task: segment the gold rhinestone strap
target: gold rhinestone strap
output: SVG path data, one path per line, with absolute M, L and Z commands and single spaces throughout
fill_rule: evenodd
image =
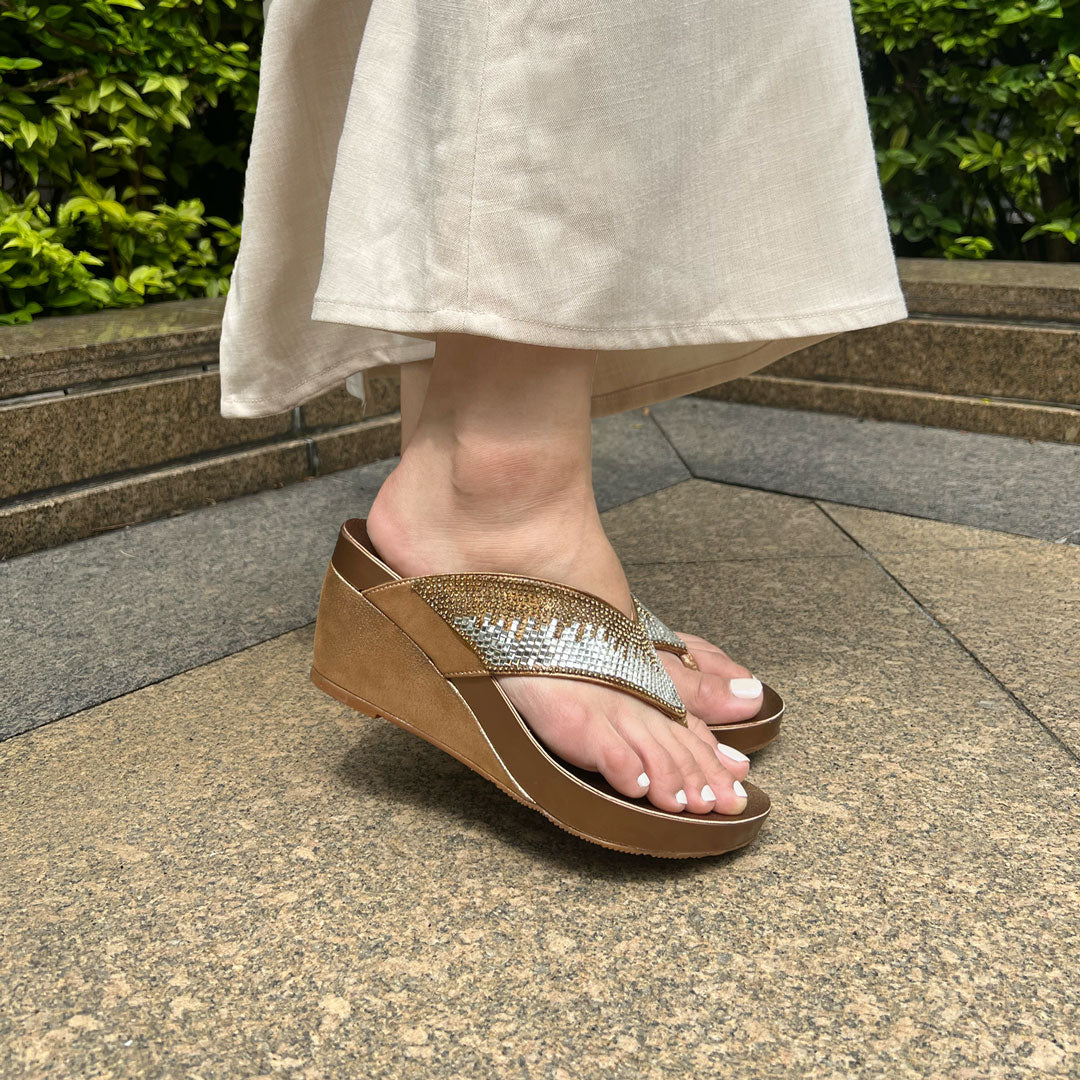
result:
M 685 724 L 686 710 L 641 621 L 632 620 L 601 598 L 554 582 L 508 574 L 459 573 L 410 578 L 409 585 L 479 654 L 492 674 L 574 675 L 629 690 L 663 710 L 669 717 Z

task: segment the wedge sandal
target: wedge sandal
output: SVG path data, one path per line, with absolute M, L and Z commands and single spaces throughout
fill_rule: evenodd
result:
M 765 792 L 746 782 L 747 806 L 739 815 L 672 813 L 619 793 L 600 776 L 564 762 L 537 739 L 493 676 L 500 674 L 574 677 L 624 690 L 654 705 L 674 722 L 685 724 L 685 708 L 641 625 L 595 595 L 549 581 L 510 574 L 464 573 L 402 578 L 376 555 L 361 518 L 343 524 L 324 580 L 316 622 L 312 681 L 333 698 L 367 715 L 383 717 L 449 753 L 515 799 L 582 839 L 621 851 L 671 858 L 717 855 L 752 842 L 771 807 Z
M 762 683 L 762 705 L 757 714 L 746 721 L 709 725 L 710 730 L 719 741 L 745 754 L 761 749 L 773 741 L 778 736 L 785 705 L 779 694 L 766 684 Z M 661 620 L 645 607 L 637 597 L 632 596 L 638 619 L 655 648 L 674 653 L 687 668 L 697 669 L 690 647 Z

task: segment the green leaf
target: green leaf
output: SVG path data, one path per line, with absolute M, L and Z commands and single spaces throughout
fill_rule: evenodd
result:
M 80 289 L 71 289 L 51 299 L 51 306 L 61 308 L 73 306 L 83 303 L 90 299 L 89 294 Z

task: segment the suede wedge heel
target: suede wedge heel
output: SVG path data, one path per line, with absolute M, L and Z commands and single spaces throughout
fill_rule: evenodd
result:
M 766 794 L 746 782 L 747 804 L 741 815 L 673 813 L 620 794 L 598 775 L 570 765 L 548 750 L 533 734 L 494 676 L 503 674 L 580 678 L 622 690 L 655 705 L 674 723 L 685 723 L 685 709 L 643 626 L 597 596 L 553 582 L 510 574 L 451 574 L 402 578 L 380 559 L 371 546 L 363 519 L 351 519 L 343 525 L 324 581 L 317 617 L 311 680 L 327 694 L 362 713 L 385 718 L 447 752 L 512 797 L 578 837 L 620 851 L 670 858 L 713 856 L 747 845 L 756 837 L 771 807 Z
M 753 753 L 774 741 L 779 734 L 781 718 L 786 708 L 779 694 L 766 684 L 762 682 L 762 705 L 757 714 L 746 721 L 723 724 L 709 724 L 710 731 L 721 742 L 745 754 Z M 675 654 L 686 667 L 697 670 L 698 666 L 689 646 L 634 595 L 633 602 L 639 618 L 655 649 Z

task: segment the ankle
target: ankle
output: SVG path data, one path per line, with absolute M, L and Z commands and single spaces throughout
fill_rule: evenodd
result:
M 406 575 L 483 569 L 495 572 L 527 572 L 577 556 L 581 546 L 594 546 L 603 533 L 588 477 L 575 476 L 568 467 L 552 471 L 537 466 L 537 458 L 522 448 L 504 449 L 473 445 L 451 454 L 432 454 L 411 446 L 379 490 L 368 516 L 370 538 L 396 571 Z
M 510 441 L 483 435 L 456 436 L 445 457 L 449 485 L 454 498 L 465 506 L 472 504 L 482 507 L 487 514 L 496 509 L 504 518 L 512 520 L 548 509 L 587 507 L 594 502 L 588 441 L 578 443 L 566 440 L 535 438 Z
M 368 530 L 373 546 L 402 577 L 455 572 L 502 572 L 544 578 L 596 593 L 632 617 L 629 587 L 622 566 L 603 529 L 590 484 L 584 494 L 566 483 L 557 491 L 547 490 L 545 497 L 522 495 L 521 485 L 511 486 L 512 475 L 495 466 L 489 488 L 473 491 L 471 478 L 464 499 L 459 487 L 438 481 L 448 470 L 421 470 L 421 458 L 415 455 L 400 464 L 385 481 L 368 514 Z M 504 456 L 498 465 L 509 464 Z
M 578 518 L 595 508 L 588 441 L 530 438 L 507 439 L 482 433 L 454 434 L 443 439 L 429 435 L 418 437 L 407 447 L 395 472 L 397 493 L 407 491 L 429 506 L 432 500 L 463 522 L 475 521 L 490 529 L 508 527 L 554 516 Z

